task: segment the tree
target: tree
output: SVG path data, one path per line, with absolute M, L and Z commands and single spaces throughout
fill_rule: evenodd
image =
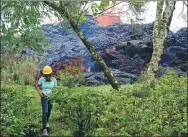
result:
M 41 30 L 40 28 L 40 24 L 41 20 L 44 15 L 48 15 L 46 10 L 39 8 L 43 5 L 42 4 L 38 2 L 34 2 L 14 1 L 2 1 L 1 4 L 1 31 L 3 35 L 1 39 L 1 45 L 3 50 L 16 51 L 20 52 L 23 48 L 30 47 L 38 51 L 42 49 L 43 45 L 47 45 L 48 43 L 46 38 L 44 34 Z
M 187 22 L 187 14 L 182 12 L 184 12 L 184 7 L 185 5 L 187 9 L 188 7 L 188 2 L 187 1 L 183 1 L 182 0 L 183 4 L 182 6 L 183 6 L 181 14 L 183 19 L 184 19 L 185 22 Z
M 97 52 L 94 47 L 91 43 L 91 42 L 86 39 L 83 34 L 80 30 L 77 23 L 75 18 L 73 17 L 75 16 L 71 16 L 69 9 L 68 11 L 69 7 L 68 6 L 73 4 L 70 2 L 60 2 L 58 6 L 58 4 L 47 1 L 44 1 L 44 3 L 60 13 L 61 15 L 65 17 L 70 24 L 73 29 L 77 34 L 86 47 L 89 51 L 97 63 L 99 63 L 105 75 L 109 81 L 109 82 L 114 89 L 119 90 L 119 86 L 118 82 L 113 75 L 111 71 L 107 66 L 104 61 L 101 57 Z
M 145 78 L 147 84 L 150 84 L 154 78 L 156 73 L 159 69 L 160 62 L 165 48 L 167 44 L 167 36 L 169 32 L 170 24 L 172 20 L 173 12 L 175 9 L 175 1 L 163 1 L 159 0 L 161 1 L 157 1 L 157 5 L 156 20 L 154 24 L 153 35 L 153 50 L 152 57 L 149 64 Z M 164 10 L 163 11 L 163 6 L 165 6 Z

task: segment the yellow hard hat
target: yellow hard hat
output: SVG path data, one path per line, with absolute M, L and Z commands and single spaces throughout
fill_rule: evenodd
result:
M 52 72 L 52 68 L 49 66 L 45 66 L 43 69 L 43 74 L 51 74 Z

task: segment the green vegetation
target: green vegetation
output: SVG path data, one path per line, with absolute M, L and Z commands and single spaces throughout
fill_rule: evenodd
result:
M 30 85 L 34 84 L 34 76 L 36 73 L 37 67 L 35 66 L 39 65 L 40 61 L 40 59 L 36 57 L 29 57 L 21 59 L 20 56 L 20 54 L 11 53 L 8 53 L 1 55 L 1 82 L 4 83 L 24 85 Z
M 2 134 L 7 133 L 5 134 L 14 135 L 23 135 L 24 133 L 24 126 L 27 124 L 25 120 L 26 118 L 27 120 L 26 116 L 29 116 L 29 110 L 27 109 L 30 101 L 29 98 L 26 93 L 25 90 L 27 90 L 25 87 L 21 86 L 17 86 L 5 85 L 3 84 L 1 88 L 1 106 L 2 104 L 1 111 L 1 129 L 3 133 Z
M 1 39 L 1 46 L 2 50 L 11 51 L 15 52 L 20 51 L 25 48 L 32 48 L 38 51 L 41 51 L 43 47 L 47 46 L 48 44 L 48 40 L 47 40 L 45 35 L 44 34 L 41 30 L 40 25 L 41 22 L 43 17 L 49 16 L 49 12 L 45 11 L 48 9 L 44 9 L 44 6 L 42 6 L 42 3 L 36 2 L 27 2 L 20 0 L 22 1 L 1 1 L 1 12 L 2 16 L 1 23 L 1 32 L 3 33 L 3 37 Z M 10 15 L 6 17 L 5 15 Z M 8 24 L 10 24 L 9 28 Z
M 60 71 L 60 81 L 59 85 L 64 86 L 70 87 L 68 88 L 75 87 L 78 83 L 79 80 L 81 82 L 79 83 L 85 84 L 85 81 L 83 76 L 83 72 L 80 68 L 80 67 L 69 66 L 64 69 L 65 70 Z
M 51 117 L 49 122 L 50 126 L 50 136 L 69 136 L 73 135 L 84 136 L 100 136 L 104 135 L 113 136 L 121 135 L 130 136 L 165 136 L 176 135 L 178 136 L 187 134 L 187 108 L 186 89 L 187 82 L 185 77 L 178 77 L 175 72 L 169 71 L 167 75 L 155 80 L 151 87 L 144 87 L 144 85 L 137 83 L 130 85 L 123 85 L 120 92 L 114 90 L 109 86 L 87 87 L 74 87 L 72 88 L 59 86 L 54 92 L 54 106 Z M 1 122 L 3 131 L 1 134 L 6 135 L 18 135 L 22 136 L 23 134 L 40 135 L 41 133 L 41 118 L 42 112 L 40 104 L 40 99 L 34 87 L 28 86 L 8 85 L 2 84 L 2 94 L 1 101 L 3 108 L 1 113 L 3 118 Z

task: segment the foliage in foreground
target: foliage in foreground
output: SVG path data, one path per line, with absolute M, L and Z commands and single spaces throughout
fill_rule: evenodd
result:
M 138 83 L 131 85 L 124 85 L 120 93 L 111 89 L 110 86 L 86 87 L 74 87 L 72 88 L 60 86 L 55 92 L 54 101 L 59 104 L 58 110 L 62 113 L 58 113 L 57 120 L 50 119 L 50 122 L 53 122 L 54 126 L 60 129 L 54 129 L 57 136 L 70 136 L 74 135 L 87 136 L 91 135 L 94 136 L 103 136 L 101 135 L 114 136 L 120 135 L 129 136 L 156 136 L 183 135 L 187 134 L 187 111 L 186 88 L 187 82 L 185 77 L 179 77 L 173 72 L 169 72 L 168 74 L 156 80 L 151 87 L 146 87 Z M 36 108 L 30 109 L 30 98 L 27 92 L 29 92 L 26 86 L 6 85 L 2 84 L 1 91 L 1 100 L 2 105 L 1 112 L 1 128 L 3 132 L 2 135 L 13 135 L 20 136 L 27 135 L 28 132 L 39 133 L 36 123 L 37 123 L 41 126 L 40 116 L 41 118 L 41 109 L 39 105 L 38 107 L 39 100 L 32 100 Z M 66 130 L 59 126 L 66 125 Z M 35 125 L 34 129 L 29 126 Z M 57 109 L 52 110 L 57 112 Z M 35 89 L 32 88 L 33 93 Z M 64 122 L 62 124 L 60 119 Z M 32 130 L 36 130 L 38 131 L 30 131 Z M 34 119 L 37 121 L 32 121 Z M 39 99 L 37 95 L 37 99 Z
M 28 118 L 31 112 L 28 111 L 28 105 L 30 104 L 30 100 L 28 96 L 27 96 L 25 92 L 26 88 L 23 86 L 19 86 L 5 85 L 3 84 L 1 88 L 1 96 L 0 100 L 1 104 L 1 117 L 0 121 L 1 125 L 1 134 L 4 135 L 8 135 L 21 136 L 25 135 L 25 132 L 27 132 L 27 124 L 29 123 Z
M 61 87 L 56 91 L 55 100 L 59 105 L 62 113 L 62 119 L 64 119 L 72 132 L 71 136 L 72 135 L 79 136 L 95 135 L 99 136 L 104 135 L 110 135 L 114 136 L 118 135 L 133 136 L 163 136 L 178 135 L 187 134 L 187 112 L 186 105 L 187 107 L 186 92 L 186 78 L 181 77 L 180 79 L 175 72 L 169 72 L 168 74 L 155 81 L 151 87 L 146 87 L 140 84 L 128 85 L 120 92 L 103 88 L 104 87 L 89 88 L 83 87 L 68 89 L 70 88 L 63 88 Z

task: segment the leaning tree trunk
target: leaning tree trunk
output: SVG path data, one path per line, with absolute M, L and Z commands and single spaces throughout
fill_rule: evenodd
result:
M 101 57 L 97 52 L 91 43 L 91 42 L 86 39 L 83 34 L 78 27 L 76 22 L 71 18 L 65 8 L 66 7 L 60 7 L 53 3 L 46 1 L 43 2 L 48 5 L 61 14 L 64 15 L 69 22 L 74 31 L 76 32 L 79 37 L 91 54 L 93 58 L 94 58 L 97 63 L 99 63 L 105 75 L 109 81 L 109 82 L 114 89 L 119 90 L 119 86 L 118 82 L 113 75 L 111 71 L 107 66 L 104 61 Z
M 152 57 L 149 64 L 147 72 L 145 77 L 146 79 L 147 84 L 151 84 L 152 81 L 155 77 L 156 72 L 159 70 L 159 67 L 162 56 L 164 52 L 164 48 L 166 47 L 167 43 L 167 38 L 169 31 L 170 24 L 172 19 L 174 8 L 175 10 L 175 1 L 157 1 L 157 5 L 156 20 L 154 24 L 153 35 L 153 50 Z M 165 7 L 163 12 L 163 7 L 165 3 Z

